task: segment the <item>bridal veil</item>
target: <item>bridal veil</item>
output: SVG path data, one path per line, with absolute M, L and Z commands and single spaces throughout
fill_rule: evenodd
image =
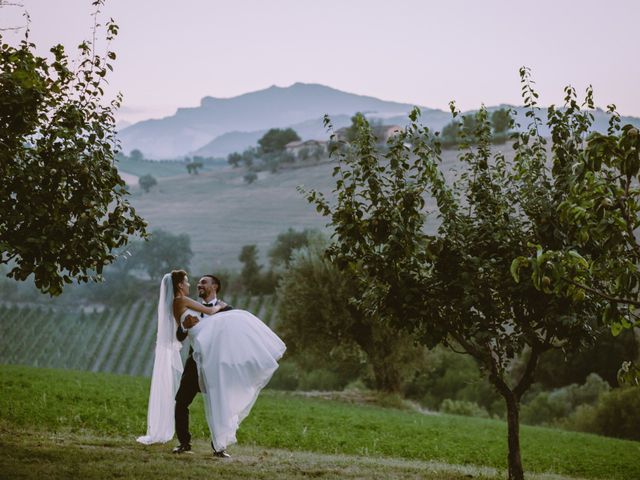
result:
M 147 422 L 147 435 L 136 438 L 138 442 L 145 444 L 164 443 L 172 439 L 175 431 L 174 411 L 175 405 L 175 396 L 178 389 L 183 368 L 180 351 L 182 345 L 175 336 L 176 325 L 173 316 L 173 285 L 170 272 L 164 276 L 161 282 L 157 316 L 158 321 L 154 363 L 148 407 Z

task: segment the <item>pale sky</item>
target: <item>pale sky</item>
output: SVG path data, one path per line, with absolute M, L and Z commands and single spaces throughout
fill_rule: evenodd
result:
M 123 91 L 125 103 L 117 118 L 132 121 L 172 115 L 178 107 L 197 106 L 203 96 L 229 97 L 275 85 L 287 86 L 296 82 L 319 83 L 353 93 L 447 110 L 449 101 L 454 99 L 462 110 L 475 109 L 480 105 L 521 104 L 518 68 L 524 64 L 532 69 L 543 106 L 562 103 L 564 85 L 571 84 L 581 93 L 592 83 L 598 107 L 614 102 L 622 114 L 640 116 L 640 67 L 637 31 L 640 23 L 640 0 L 455 0 L 228 0 L 107 0 L 101 16 L 103 21 L 113 16 L 121 31 L 111 48 L 119 55 L 109 82 L 113 92 Z M 31 15 L 31 38 L 44 53 L 56 42 L 72 48 L 91 35 L 91 0 L 4 0 L 4 3 L 22 3 Z M 22 8 L 5 5 L 0 11 L 0 27 L 22 25 Z M 20 34 L 4 31 L 5 37 L 14 43 Z

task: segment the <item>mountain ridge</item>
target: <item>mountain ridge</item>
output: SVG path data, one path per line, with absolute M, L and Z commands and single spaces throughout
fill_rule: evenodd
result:
M 144 120 L 122 129 L 119 133 L 122 149 L 126 153 L 139 148 L 147 159 L 176 159 L 191 155 L 223 157 L 234 151 L 241 151 L 256 144 L 257 140 L 270 128 L 294 128 L 303 139 L 329 139 L 322 120 L 325 114 L 330 116 L 335 128 L 349 125 L 350 117 L 357 112 L 362 112 L 370 118 L 381 119 L 384 123 L 404 126 L 409 122 L 408 113 L 415 105 L 384 100 L 375 97 L 351 93 L 320 84 L 297 82 L 287 87 L 271 86 L 263 89 L 227 98 L 208 96 L 202 98 L 198 107 L 179 107 L 173 115 L 158 119 Z M 421 123 L 433 130 L 438 130 L 451 121 L 451 114 L 447 111 L 417 105 L 421 110 Z M 597 108 L 594 112 L 594 130 L 606 131 L 609 116 L 602 110 Z M 498 106 L 487 107 L 490 111 L 503 107 L 512 108 L 516 113 L 516 121 L 525 127 L 529 121 L 524 117 L 525 107 L 502 104 Z M 623 123 L 631 123 L 640 128 L 640 117 L 622 117 Z M 540 118 L 546 117 L 546 108 L 540 108 Z M 544 125 L 542 135 L 548 135 L 547 129 Z
M 276 128 L 284 128 L 307 121 L 321 118 L 325 115 L 352 115 L 359 111 L 371 114 L 407 114 L 414 105 L 382 100 L 373 97 L 349 93 L 319 84 L 308 84 L 299 82 L 287 87 L 274 86 L 229 98 L 203 97 L 198 107 L 179 108 L 174 115 L 158 119 L 144 120 L 121 130 L 119 135 L 124 152 L 137 148 L 148 158 L 156 159 L 181 157 L 197 150 L 221 135 L 232 132 L 251 132 Z M 421 107 L 425 112 L 433 109 Z

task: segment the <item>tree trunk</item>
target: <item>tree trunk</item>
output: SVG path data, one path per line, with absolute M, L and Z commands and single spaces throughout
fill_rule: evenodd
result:
M 519 402 L 515 395 L 510 391 L 508 395 L 504 391 L 503 393 L 507 406 L 508 436 L 508 476 L 509 480 L 524 480 L 524 475 L 521 458 L 520 451 L 519 424 Z

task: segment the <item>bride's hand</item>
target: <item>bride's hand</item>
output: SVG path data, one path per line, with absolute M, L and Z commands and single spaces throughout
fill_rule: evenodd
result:
M 183 322 L 183 325 L 185 329 L 189 329 L 196 325 L 198 322 L 199 324 L 199 319 L 195 316 L 192 315 L 188 315 Z
M 215 305 L 220 307 L 220 311 L 224 309 L 229 305 L 222 301 L 218 301 L 217 305 Z

